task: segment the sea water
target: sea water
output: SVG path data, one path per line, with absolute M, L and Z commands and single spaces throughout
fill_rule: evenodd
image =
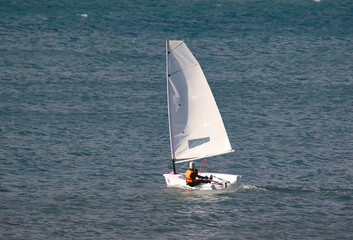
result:
M 263 1 L 259 0 L 101 1 L 53 1 L 16 0 L 0 2 L 0 239 L 268 239 L 353 239 L 353 1 L 314 0 Z M 242 184 L 222 191 L 202 192 L 167 188 L 162 174 L 171 170 L 171 166 L 167 113 L 165 62 L 165 39 L 184 40 L 200 63 L 212 89 L 235 153 L 209 159 L 206 171 L 243 175 Z M 176 170 L 185 171 L 187 166 L 180 164 Z

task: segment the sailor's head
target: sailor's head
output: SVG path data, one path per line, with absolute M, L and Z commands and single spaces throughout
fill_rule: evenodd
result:
M 194 162 L 190 162 L 189 164 L 189 168 L 193 170 L 194 170 L 195 166 Z

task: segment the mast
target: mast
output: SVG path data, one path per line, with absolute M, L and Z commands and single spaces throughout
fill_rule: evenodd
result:
M 169 46 L 169 40 L 166 40 L 166 70 L 167 88 L 167 93 L 168 111 L 168 117 L 169 131 L 170 141 L 171 155 L 172 159 L 173 173 L 176 174 L 175 162 L 175 158 L 173 150 L 172 132 L 171 126 L 170 109 L 169 91 L 169 63 L 168 59 L 169 51 L 168 52 Z

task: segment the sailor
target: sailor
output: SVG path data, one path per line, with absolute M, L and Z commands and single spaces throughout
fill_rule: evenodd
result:
M 199 170 L 195 169 L 195 165 L 194 162 L 190 162 L 189 167 L 185 174 L 186 178 L 186 184 L 192 187 L 193 187 L 201 183 L 209 183 L 210 181 L 209 179 L 208 181 L 208 176 L 202 176 L 198 175 L 198 171 Z M 197 179 L 198 178 L 200 179 Z M 204 180 L 205 179 L 207 180 Z

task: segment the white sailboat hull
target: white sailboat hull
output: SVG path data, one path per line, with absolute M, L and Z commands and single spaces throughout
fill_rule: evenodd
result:
M 175 174 L 171 173 L 167 173 L 163 175 L 164 177 L 168 187 L 174 187 L 186 189 L 205 190 L 215 190 L 224 189 L 228 187 L 233 184 L 239 184 L 241 180 L 241 176 L 239 175 L 228 174 L 214 173 L 210 173 L 206 172 L 198 175 L 205 176 L 209 176 L 207 177 L 213 176 L 213 180 L 209 183 L 201 183 L 194 187 L 191 187 L 186 184 L 185 174 L 183 173 L 179 173 Z

